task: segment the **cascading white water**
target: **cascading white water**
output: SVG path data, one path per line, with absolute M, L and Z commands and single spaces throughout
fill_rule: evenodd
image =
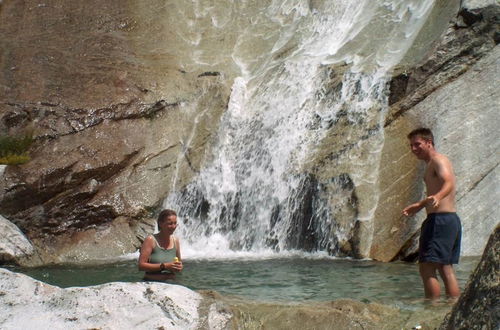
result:
M 365 223 L 362 238 L 369 245 L 371 220 L 378 201 L 377 183 L 379 155 L 383 142 L 382 124 L 387 106 L 387 80 L 391 70 L 405 54 L 434 4 L 433 0 L 379 1 L 301 1 L 297 0 L 252 4 L 244 2 L 232 4 L 230 13 L 221 18 L 220 10 L 194 2 L 199 15 L 212 16 L 213 28 L 224 30 L 225 25 L 237 30 L 233 53 L 212 55 L 212 59 L 230 56 L 241 73 L 234 81 L 227 111 L 221 121 L 211 164 L 203 169 L 197 178 L 181 191 L 175 186 L 163 205 L 178 210 L 184 221 L 178 231 L 184 242 L 183 251 L 189 255 L 225 256 L 232 251 L 248 251 L 259 254 L 268 251 L 280 252 L 294 250 L 322 251 L 334 254 L 338 252 L 339 244 L 350 240 L 356 220 Z M 318 174 L 322 165 L 315 162 L 328 146 L 326 141 L 335 140 L 336 135 L 344 140 L 338 143 L 338 169 L 330 178 Z M 350 218 L 342 218 L 342 205 L 353 210 Z M 199 47 L 194 53 L 196 58 L 209 59 Z M 364 255 L 362 246 L 359 254 Z

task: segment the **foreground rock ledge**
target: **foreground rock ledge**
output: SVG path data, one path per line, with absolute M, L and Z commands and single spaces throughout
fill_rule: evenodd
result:
M 229 314 L 221 310 L 220 306 L 205 306 L 206 300 L 199 294 L 182 286 L 159 283 L 111 283 L 97 286 L 81 288 L 79 287 L 63 289 L 37 281 L 25 275 L 16 273 L 0 268 L 0 329 L 39 329 L 43 328 L 60 329 L 128 329 L 132 328 L 149 329 L 195 329 L 199 328 L 222 329 L 227 328 L 230 319 Z M 200 312 L 206 311 L 205 316 Z

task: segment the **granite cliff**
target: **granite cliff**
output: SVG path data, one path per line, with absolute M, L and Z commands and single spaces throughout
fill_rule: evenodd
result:
M 35 258 L 22 257 L 16 262 L 33 265 L 111 257 L 135 251 L 145 235 L 153 230 L 153 217 L 168 194 L 187 185 L 210 159 L 220 119 L 226 110 L 237 68 L 229 55 L 216 53 L 217 65 L 201 65 L 189 53 L 189 41 L 199 35 L 188 27 L 193 17 L 177 18 L 179 3 L 154 1 L 147 6 L 131 1 L 44 2 L 1 2 L 0 131 L 15 135 L 30 129 L 35 133 L 35 142 L 30 151 L 32 160 L 27 164 L 7 167 L 0 179 L 0 214 L 15 224 L 34 245 Z M 480 255 L 488 234 L 498 221 L 498 157 L 499 47 L 499 4 L 492 2 L 450 2 L 435 5 L 428 22 L 396 69 L 390 85 L 389 106 L 383 131 L 385 140 L 376 174 L 379 194 L 373 219 L 364 222 L 357 218 L 359 210 L 372 192 L 353 185 L 342 161 L 344 151 L 356 147 L 356 141 L 343 142 L 341 126 L 322 143 L 312 165 L 305 169 L 313 183 L 325 184 L 333 178 L 345 179 L 348 199 L 340 201 L 338 226 L 346 228 L 345 240 L 339 242 L 341 255 L 373 258 L 378 260 L 413 259 L 420 218 L 404 220 L 399 213 L 405 204 L 420 197 L 423 191 L 419 178 L 420 169 L 406 147 L 406 133 L 416 126 L 425 125 L 435 130 L 438 150 L 449 155 L 454 164 L 458 180 L 458 206 L 464 225 L 464 255 Z M 229 30 L 222 39 L 218 33 L 207 29 L 198 47 L 222 48 L 235 41 L 235 32 Z M 324 85 L 334 91 L 339 85 L 333 73 Z M 300 237 L 307 237 L 307 225 L 297 223 Z M 343 68 L 332 67 L 333 72 L 341 72 Z

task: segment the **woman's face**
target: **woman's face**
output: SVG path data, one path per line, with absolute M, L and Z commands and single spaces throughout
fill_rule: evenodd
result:
M 177 217 L 174 215 L 170 215 L 172 216 L 169 216 L 165 219 L 164 220 L 159 222 L 159 230 L 162 231 L 167 232 L 171 234 L 174 232 L 177 226 Z

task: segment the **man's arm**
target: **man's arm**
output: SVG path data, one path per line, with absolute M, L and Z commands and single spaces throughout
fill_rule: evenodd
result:
M 425 204 L 427 199 L 425 199 L 413 204 L 412 204 L 408 206 L 402 211 L 403 215 L 408 216 L 412 216 L 425 207 Z

